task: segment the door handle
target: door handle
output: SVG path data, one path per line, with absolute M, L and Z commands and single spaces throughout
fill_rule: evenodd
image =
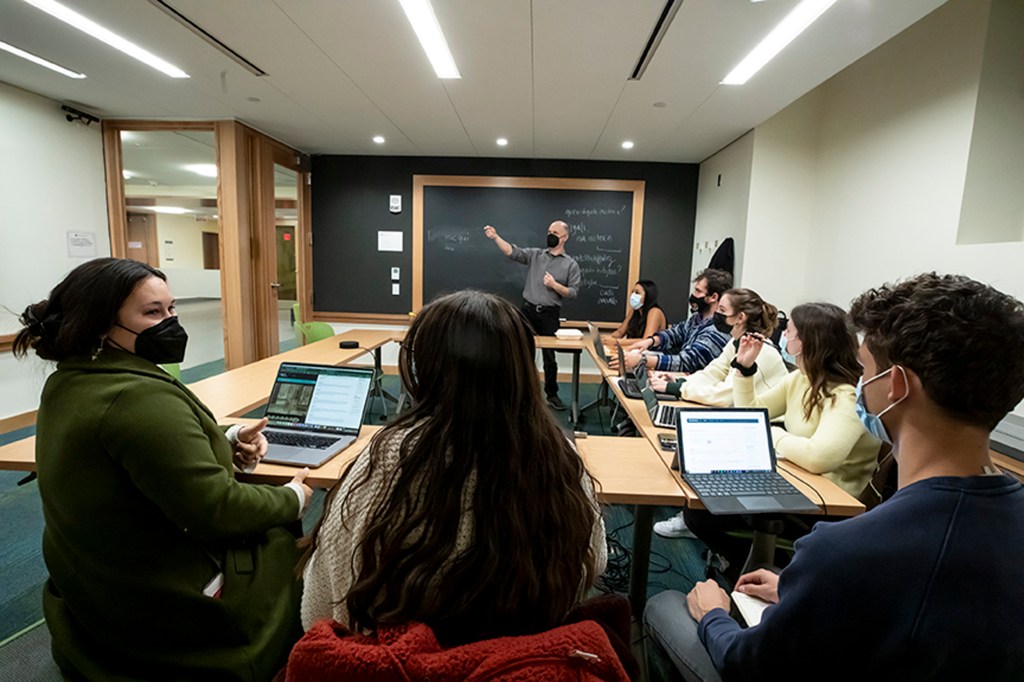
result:
M 277 282 L 270 282 L 270 287 L 274 289 L 279 289 L 281 286 L 281 284 Z

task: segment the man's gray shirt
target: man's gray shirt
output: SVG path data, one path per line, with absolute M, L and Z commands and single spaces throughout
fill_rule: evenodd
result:
M 545 272 L 549 272 L 559 284 L 566 286 L 569 291 L 565 299 L 572 299 L 577 297 L 581 281 L 580 268 L 574 259 L 565 253 L 553 257 L 548 249 L 532 248 L 523 248 L 513 245 L 513 249 L 508 258 L 529 266 L 523 291 L 523 298 L 531 304 L 545 306 L 561 306 L 564 298 L 543 283 Z

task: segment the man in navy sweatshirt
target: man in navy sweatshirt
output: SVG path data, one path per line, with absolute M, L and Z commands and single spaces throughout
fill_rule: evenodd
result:
M 712 581 L 699 582 L 688 595 L 666 591 L 651 599 L 644 614 L 648 629 L 687 679 L 718 680 L 888 679 L 899 680 L 1024 680 L 1024 489 L 1019 482 L 999 472 L 990 461 L 989 433 L 1024 397 L 1024 303 L 962 276 L 940 276 L 933 273 L 865 292 L 852 303 L 851 319 L 864 337 L 859 354 L 864 368 L 857 408 L 868 431 L 893 444 L 899 470 L 899 492 L 871 512 L 837 523 L 820 523 L 797 543 L 793 562 L 779 575 L 761 570 L 741 577 L 736 590 L 772 602 L 758 626 L 742 629 L 728 614 L 729 596 Z

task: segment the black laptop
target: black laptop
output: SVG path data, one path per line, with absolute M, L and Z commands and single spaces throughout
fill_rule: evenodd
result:
M 344 450 L 358 437 L 365 414 L 373 377 L 373 369 L 285 362 L 281 364 L 265 413 L 270 423 L 263 431 L 268 441 L 268 450 L 263 462 L 313 468 L 320 466 Z
M 714 514 L 810 513 L 819 511 L 818 506 L 801 493 L 776 471 L 776 462 L 767 410 L 760 408 L 683 408 L 677 410 L 677 449 L 682 477 L 697 494 L 708 511 Z

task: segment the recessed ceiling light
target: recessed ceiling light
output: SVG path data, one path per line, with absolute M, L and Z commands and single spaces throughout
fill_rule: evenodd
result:
M 442 79 L 461 79 L 460 75 L 429 0 L 399 0 L 412 26 L 438 77 Z
M 0 41 L 0 49 L 34 63 L 73 79 L 82 79 L 87 78 L 85 74 L 79 73 L 66 68 L 49 61 L 31 53 L 27 52 L 7 43 Z
M 802 0 L 724 79 L 719 83 L 725 85 L 743 85 L 810 25 L 834 4 L 837 0 Z
M 379 135 L 373 137 L 373 142 L 377 144 L 384 144 L 386 140 L 383 136 Z
M 29 4 L 74 27 L 120 51 L 160 71 L 173 78 L 189 78 L 189 75 L 180 69 L 130 41 L 76 12 L 53 0 L 24 0 Z
M 190 164 L 183 166 L 184 169 L 202 176 L 214 178 L 218 176 L 218 172 L 216 164 Z
M 633 141 L 627 140 L 621 143 L 622 148 L 625 149 L 631 149 L 635 146 L 634 145 Z
M 501 137 L 496 139 L 496 144 L 503 147 L 508 145 L 508 141 L 505 137 Z

